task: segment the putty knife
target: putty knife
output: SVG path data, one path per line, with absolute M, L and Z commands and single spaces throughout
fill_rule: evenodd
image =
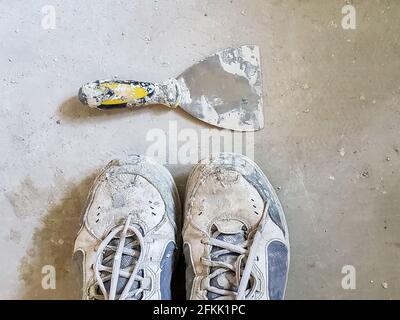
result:
M 196 118 L 215 126 L 228 129 L 242 131 L 256 131 L 264 127 L 262 80 L 261 73 L 259 48 L 254 45 L 246 45 L 235 48 L 228 48 L 210 56 L 189 68 L 175 79 L 170 79 L 159 84 L 139 81 L 103 80 L 95 81 L 82 86 L 79 91 L 79 98 L 82 103 L 94 108 L 105 109 L 136 107 L 154 104 L 161 104 L 173 108 L 180 107 Z

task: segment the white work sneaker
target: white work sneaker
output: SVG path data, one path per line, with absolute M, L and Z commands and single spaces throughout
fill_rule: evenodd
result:
M 90 192 L 86 209 L 84 213 L 82 226 L 76 239 L 74 251 L 82 252 L 83 264 L 83 299 L 121 299 L 144 300 L 171 300 L 171 290 L 170 285 L 172 272 L 176 258 L 176 252 L 179 245 L 176 234 L 180 227 L 181 211 L 178 193 L 174 182 L 167 169 L 148 158 L 140 156 L 132 156 L 126 161 L 117 160 L 110 162 L 96 180 Z
M 222 153 L 201 161 L 192 171 L 188 181 L 186 192 L 183 234 L 185 261 L 186 259 L 186 287 L 188 299 L 225 299 L 250 300 L 283 299 L 286 286 L 289 263 L 289 246 L 288 231 L 282 207 L 272 186 L 259 167 L 245 156 L 231 153 Z

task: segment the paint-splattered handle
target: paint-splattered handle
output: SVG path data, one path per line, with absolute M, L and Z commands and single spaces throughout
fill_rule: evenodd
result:
M 170 79 L 160 84 L 128 80 L 124 81 L 118 80 L 106 80 L 96 81 L 86 84 L 80 88 L 78 96 L 80 101 L 90 107 L 101 109 L 107 109 L 131 107 L 136 107 L 154 104 L 162 104 L 172 108 L 178 107 L 180 100 L 180 87 L 177 79 Z

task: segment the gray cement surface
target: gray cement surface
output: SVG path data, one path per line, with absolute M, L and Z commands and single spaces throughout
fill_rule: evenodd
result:
M 191 128 L 197 131 L 207 126 L 182 113 L 155 107 L 140 110 L 103 112 L 86 110 L 76 99 L 77 90 L 84 82 L 117 76 L 122 79 L 160 81 L 178 74 L 198 60 L 222 48 L 249 43 L 259 44 L 262 53 L 265 100 L 266 128 L 255 134 L 255 159 L 273 183 L 284 206 L 290 232 L 292 256 L 286 299 L 400 299 L 400 110 L 399 106 L 400 94 L 400 2 L 396 0 L 351 1 L 357 10 L 357 26 L 355 30 L 344 30 L 341 25 L 343 1 L 339 0 L 267 0 L 105 1 L 3 1 L 0 7 L 0 151 L 0 249 L 0 298 L 35 299 L 80 299 L 79 276 L 71 257 L 73 242 L 79 226 L 79 217 L 94 175 L 110 160 L 131 153 L 146 153 L 146 133 L 153 128 L 168 129 L 170 121 L 177 121 L 180 129 Z M 56 290 L 44 290 L 41 285 L 44 265 L 53 265 L 57 273 Z M 356 290 L 342 289 L 342 267 L 350 264 L 356 269 Z M 169 168 L 176 179 L 182 196 L 190 165 L 169 164 Z M 54 5 L 56 16 L 56 29 L 43 29 L 44 5 Z

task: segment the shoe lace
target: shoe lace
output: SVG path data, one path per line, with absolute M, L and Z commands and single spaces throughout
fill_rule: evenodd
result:
M 205 288 L 215 300 L 223 300 L 233 298 L 236 300 L 244 300 L 253 294 L 256 288 L 253 281 L 249 284 L 250 278 L 255 276 L 253 271 L 253 267 L 260 240 L 265 226 L 265 215 L 268 210 L 269 204 L 265 203 L 261 221 L 251 242 L 247 239 L 243 231 L 235 236 L 240 239 L 237 243 L 228 242 L 224 236 L 217 230 L 209 237 L 202 239 L 203 243 L 211 246 L 208 256 L 201 258 L 202 263 L 210 268 L 210 274 L 204 278 L 203 283 Z M 229 284 L 224 286 L 218 285 L 218 280 L 222 278 Z
M 144 246 L 144 239 L 139 229 L 130 224 L 132 215 L 129 215 L 124 225 L 116 226 L 100 244 L 97 251 L 96 261 L 94 265 L 94 271 L 96 280 L 94 292 L 98 293 L 100 288 L 101 294 L 96 294 L 91 298 L 98 299 L 113 300 L 117 299 L 122 300 L 131 299 L 140 300 L 144 288 L 143 283 L 145 279 L 140 275 L 141 265 L 143 261 L 142 250 Z

